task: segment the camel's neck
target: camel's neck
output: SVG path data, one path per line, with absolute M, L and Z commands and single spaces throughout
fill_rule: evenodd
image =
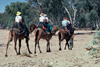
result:
M 51 30 L 55 33 L 58 31 L 56 30 Z
M 29 29 L 28 28 L 29 34 L 33 32 L 33 30 Z

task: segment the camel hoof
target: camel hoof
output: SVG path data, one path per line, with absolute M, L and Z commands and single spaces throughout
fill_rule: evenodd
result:
M 17 53 L 17 55 L 22 55 L 19 53 Z
M 32 54 L 32 52 L 28 52 L 31 54 Z
M 8 57 L 8 55 L 5 55 L 5 57 Z
M 33 53 L 36 54 L 36 52 Z
M 61 49 L 60 47 L 59 51 L 63 50 Z
M 42 53 L 41 50 L 40 53 Z
M 49 52 L 48 49 L 47 52 Z
M 47 52 L 51 52 L 51 50 L 47 50 Z

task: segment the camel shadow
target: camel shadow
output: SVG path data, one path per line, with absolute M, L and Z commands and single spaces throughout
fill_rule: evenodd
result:
M 0 44 L 0 46 L 3 46 L 7 44 L 5 44 Z
M 96 32 L 90 32 L 86 33 L 76 33 L 73 35 L 86 35 L 84 34 L 91 35 L 95 33 Z

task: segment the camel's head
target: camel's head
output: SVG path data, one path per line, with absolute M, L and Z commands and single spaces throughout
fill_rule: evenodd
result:
M 32 31 L 36 28 L 38 27 L 34 24 L 31 24 L 30 28 Z
M 57 27 L 53 27 L 52 30 L 55 34 L 59 29 Z

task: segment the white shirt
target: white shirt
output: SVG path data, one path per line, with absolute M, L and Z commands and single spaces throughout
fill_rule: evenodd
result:
M 43 16 L 42 15 L 39 19 L 40 22 L 44 22 L 45 17 Z
M 68 21 L 67 20 L 63 20 L 62 22 L 62 26 L 67 26 Z
M 48 20 L 48 17 L 45 17 L 46 20 Z
M 49 21 L 48 17 L 45 17 L 47 23 Z
M 21 16 L 17 16 L 16 15 L 15 20 L 18 24 L 20 21 L 21 19 L 22 21 L 22 17 Z

